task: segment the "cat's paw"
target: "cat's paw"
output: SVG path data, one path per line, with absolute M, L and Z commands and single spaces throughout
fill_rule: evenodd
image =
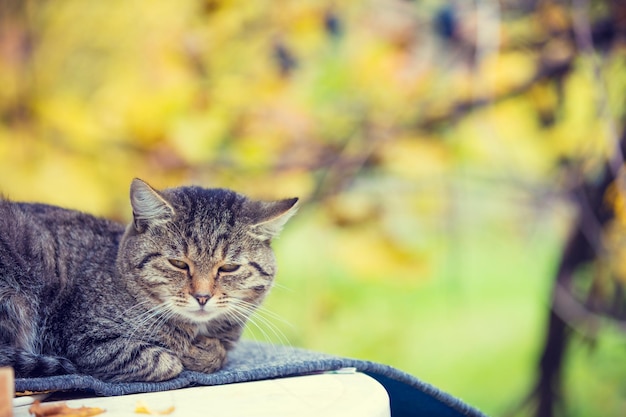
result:
M 189 348 L 182 358 L 183 365 L 190 370 L 207 373 L 212 373 L 222 368 L 226 360 L 227 352 L 222 342 L 218 339 L 205 337 L 202 337 L 197 340 Z
M 180 359 L 169 350 L 155 346 L 149 346 L 143 348 L 134 359 L 133 361 L 124 363 L 122 370 L 118 370 L 101 376 L 104 379 L 113 382 L 156 382 L 163 381 L 175 378 L 182 372 L 184 368 Z
M 155 347 L 153 353 L 152 351 L 153 358 L 147 362 L 154 364 L 152 369 L 146 369 L 148 372 L 144 381 L 151 382 L 165 381 L 176 377 L 183 371 L 184 367 L 180 359 L 171 352 L 163 348 Z

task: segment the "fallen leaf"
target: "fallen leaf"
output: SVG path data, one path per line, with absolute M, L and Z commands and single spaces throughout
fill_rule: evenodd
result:
M 175 406 L 171 406 L 165 409 L 161 410 L 154 410 L 150 408 L 142 401 L 138 401 L 136 406 L 134 412 L 138 414 L 159 415 L 166 415 L 170 414 L 175 410 Z
M 88 417 L 98 415 L 105 412 L 105 410 L 97 407 L 84 407 L 84 406 L 77 408 L 70 407 L 63 403 L 43 405 L 37 400 L 29 409 L 29 413 L 37 417 L 59 417 L 63 416 L 80 417 Z

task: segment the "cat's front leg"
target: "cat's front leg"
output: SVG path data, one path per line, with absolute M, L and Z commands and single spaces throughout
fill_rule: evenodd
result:
M 181 358 L 183 364 L 185 368 L 194 371 L 209 373 L 214 372 L 222 368 L 226 360 L 227 352 L 223 344 L 219 339 L 200 336 L 186 349 Z
M 183 371 L 183 365 L 180 360 L 171 350 L 144 342 L 131 341 L 121 338 L 110 342 L 96 346 L 88 355 L 83 355 L 75 359 L 80 371 L 111 382 L 155 382 L 173 379 Z

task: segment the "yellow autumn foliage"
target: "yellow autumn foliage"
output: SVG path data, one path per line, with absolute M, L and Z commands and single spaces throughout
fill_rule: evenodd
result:
M 592 31 L 593 48 L 585 47 L 584 19 L 575 20 L 571 3 L 541 0 L 532 11 L 517 8 L 516 2 L 472 2 L 380 0 L 237 1 L 233 0 L 115 0 L 100 2 L 74 0 L 1 2 L 0 23 L 0 193 L 14 199 L 49 202 L 127 221 L 130 215 L 127 196 L 130 179 L 139 176 L 159 188 L 193 183 L 209 187 L 229 187 L 262 199 L 301 196 L 302 207 L 293 222 L 307 248 L 287 248 L 292 263 L 317 279 L 301 284 L 320 298 L 302 300 L 301 320 L 308 325 L 305 333 L 319 338 L 320 317 L 329 317 L 347 301 L 324 286 L 343 279 L 360 288 L 393 288 L 414 303 L 407 293 L 446 271 L 461 277 L 474 260 L 472 250 L 493 232 L 532 236 L 530 223 L 544 228 L 550 213 L 567 213 L 577 202 L 571 198 L 572 187 L 595 182 L 623 133 L 626 110 L 625 42 L 608 41 Z M 626 208 L 623 183 L 615 182 L 606 197 L 606 206 L 616 214 L 601 235 L 605 257 L 596 275 L 611 275 L 626 283 Z M 610 17 L 621 2 L 596 2 L 588 12 L 591 24 Z M 575 216 L 562 216 L 547 235 L 563 240 Z M 498 253 L 490 254 L 479 274 L 487 274 L 498 261 Z M 394 333 L 383 318 L 378 328 L 387 336 Z M 464 237 L 467 230 L 478 231 L 479 240 Z M 416 357 L 412 346 L 404 346 L 406 356 Z M 291 282 L 304 280 L 295 272 Z

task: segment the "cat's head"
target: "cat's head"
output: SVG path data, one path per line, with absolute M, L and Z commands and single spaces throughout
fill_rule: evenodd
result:
M 219 317 L 243 322 L 271 289 L 277 265 L 269 243 L 280 231 L 285 223 L 296 211 L 297 198 L 269 202 L 255 201 L 233 191 L 222 189 L 208 189 L 197 187 L 180 187 L 158 191 L 136 178 L 131 185 L 130 195 L 134 221 L 128 226 L 120 244 L 117 265 L 130 290 L 147 305 L 162 305 L 174 316 L 192 323 L 204 323 Z

